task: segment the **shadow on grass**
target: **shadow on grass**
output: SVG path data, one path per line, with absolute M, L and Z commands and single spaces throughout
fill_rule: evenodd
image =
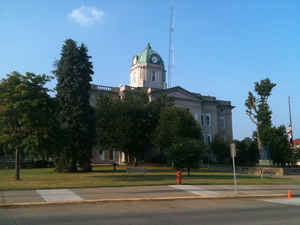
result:
M 98 169 L 94 169 L 90 172 L 93 173 L 126 173 L 126 170 L 124 169 L 117 169 L 116 171 L 110 170 L 104 170 Z
M 126 167 L 125 169 L 118 169 L 118 167 L 116 171 L 113 171 L 112 167 L 110 168 L 104 169 L 92 168 L 94 169 L 90 172 L 94 172 L 109 173 L 124 172 L 128 172 L 127 171 Z M 170 172 L 168 173 L 172 172 L 176 173 L 176 170 L 174 169 L 147 169 L 145 166 L 145 170 L 146 169 L 148 173 L 159 173 Z M 141 167 L 136 167 L 139 168 Z
M 161 181 L 176 180 L 176 175 L 174 172 L 174 175 L 168 174 L 144 174 L 146 175 L 140 174 L 131 175 L 125 174 L 112 175 L 108 178 L 114 181 L 131 181 L 135 182 L 142 181 Z M 205 180 L 209 179 L 214 180 L 231 180 L 234 178 L 230 175 L 204 175 L 200 174 L 202 175 L 194 175 L 188 176 L 184 175 L 182 179 L 193 180 L 201 180 L 201 179 Z M 91 178 L 101 179 L 105 178 L 104 177 L 100 175 L 98 176 L 91 176 Z M 246 177 L 242 177 L 240 178 L 251 179 L 257 179 L 257 177 L 254 177 L 248 176 Z

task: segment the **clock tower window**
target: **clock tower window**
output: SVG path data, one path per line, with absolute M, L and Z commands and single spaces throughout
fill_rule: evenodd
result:
M 151 80 L 154 81 L 156 80 L 156 75 L 155 71 L 152 71 L 152 73 Z

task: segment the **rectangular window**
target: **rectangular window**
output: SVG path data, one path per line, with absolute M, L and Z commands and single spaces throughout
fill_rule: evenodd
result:
M 207 127 L 211 127 L 211 114 L 210 113 L 206 113 L 205 120 L 205 126 Z
M 196 111 L 194 114 L 194 118 L 197 122 L 198 120 L 198 115 Z
M 220 127 L 221 129 L 225 129 L 225 120 L 224 116 L 221 116 L 219 120 L 220 122 Z
M 201 115 L 201 126 L 203 129 L 204 125 L 204 117 L 205 116 Z
M 132 75 L 132 79 L 133 83 L 136 83 L 136 75 L 135 71 Z
M 154 81 L 156 80 L 156 75 L 155 71 L 152 71 L 152 75 L 151 80 Z
M 211 142 L 211 135 L 207 135 L 207 144 L 210 144 Z

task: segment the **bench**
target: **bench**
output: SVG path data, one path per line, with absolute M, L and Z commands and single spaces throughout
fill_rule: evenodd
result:
M 137 173 L 142 173 L 144 174 L 148 171 L 144 168 L 140 167 L 128 167 L 126 170 L 126 171 L 128 174 Z

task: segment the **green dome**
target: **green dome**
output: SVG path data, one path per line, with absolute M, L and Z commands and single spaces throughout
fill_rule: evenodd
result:
M 137 57 L 138 62 L 145 63 L 149 63 L 156 64 L 164 66 L 163 60 L 162 59 L 158 53 L 152 49 L 150 43 L 148 43 L 145 49 L 141 51 L 138 55 L 138 59 Z M 158 61 L 154 63 L 152 60 L 153 55 L 154 56 L 156 56 L 158 60 Z

